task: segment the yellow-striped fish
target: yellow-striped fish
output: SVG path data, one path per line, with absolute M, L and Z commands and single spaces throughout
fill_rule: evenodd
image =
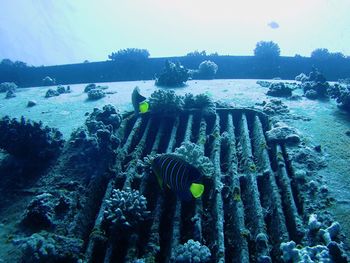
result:
M 157 177 L 159 183 L 162 189 L 165 187 L 167 187 L 174 191 L 179 197 L 181 200 L 188 201 L 194 198 L 200 198 L 204 191 L 204 185 L 202 181 L 202 176 L 199 170 L 180 158 L 170 154 L 164 154 L 155 158 L 152 163 L 152 168 Z

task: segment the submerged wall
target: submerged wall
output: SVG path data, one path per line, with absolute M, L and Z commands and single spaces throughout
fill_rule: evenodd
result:
M 325 75 L 327 79 L 336 81 L 340 78 L 350 77 L 350 59 L 316 60 L 310 58 L 300 57 L 281 57 L 274 61 L 270 61 L 262 60 L 252 56 L 226 56 L 204 57 L 187 57 L 151 58 L 143 61 L 135 62 L 116 62 L 110 61 L 85 63 L 42 67 L 11 67 L 4 65 L 0 65 L 0 82 L 11 81 L 20 86 L 42 86 L 42 80 L 46 75 L 56 79 L 56 84 L 71 84 L 97 82 L 128 81 L 137 80 L 149 80 L 154 79 L 155 75 L 161 71 L 166 60 L 179 61 L 186 67 L 192 69 L 197 69 L 199 64 L 204 60 L 208 59 L 213 61 L 220 67 L 215 78 L 224 79 L 269 79 L 275 77 L 279 77 L 283 79 L 293 79 L 302 72 L 306 73 L 310 72 L 313 66 L 317 67 Z

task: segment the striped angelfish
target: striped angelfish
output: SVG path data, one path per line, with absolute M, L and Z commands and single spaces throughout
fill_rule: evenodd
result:
M 204 185 L 202 182 L 202 176 L 199 170 L 185 161 L 180 158 L 170 154 L 162 154 L 154 159 L 152 163 L 152 168 L 156 176 L 161 188 L 168 187 L 178 195 L 181 200 L 189 200 L 201 197 L 204 191 Z

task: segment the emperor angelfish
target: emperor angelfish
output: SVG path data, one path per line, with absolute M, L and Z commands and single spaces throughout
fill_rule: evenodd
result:
M 152 163 L 152 168 L 156 176 L 161 188 L 167 187 L 174 191 L 178 195 L 181 200 L 188 201 L 194 198 L 200 198 L 204 191 L 204 185 L 202 181 L 202 176 L 199 170 L 185 161 L 180 158 L 170 154 L 164 154 L 155 158 Z
M 145 97 L 140 94 L 140 91 L 138 87 L 136 86 L 133 91 L 132 94 L 131 98 L 134 109 L 136 115 L 140 113 L 146 113 L 149 109 L 149 105 Z

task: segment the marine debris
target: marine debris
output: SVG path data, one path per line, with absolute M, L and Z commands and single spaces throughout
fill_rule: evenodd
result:
M 180 97 L 171 91 L 158 90 L 150 97 L 151 113 L 122 117 L 112 105 L 108 105 L 89 114 L 84 126 L 74 132 L 59 160 L 38 184 L 40 188 L 27 203 L 22 219 L 27 230 L 36 231 L 33 236 L 20 232 L 15 234 L 14 243 L 20 247 L 28 262 L 58 260 L 69 262 L 83 261 L 91 262 L 274 262 L 300 260 L 308 257 L 312 260 L 325 259 L 336 260 L 345 258 L 342 233 L 338 223 L 325 211 L 331 202 L 327 189 L 317 173 L 324 163 L 323 149 L 307 147 L 302 140 L 297 144 L 290 145 L 286 143 L 289 137 L 296 138 L 297 132 L 290 126 L 278 125 L 270 130 L 267 115 L 254 109 L 238 108 L 215 108 L 211 114 L 203 114 L 201 106 L 192 107 L 197 104 L 195 96 Z M 154 177 L 147 170 L 146 160 L 141 166 L 139 162 L 164 153 L 179 156 L 200 170 L 204 176 L 205 191 L 200 198 L 187 203 L 166 191 L 161 191 Z M 31 227 L 36 220 L 47 226 L 44 231 Z M 208 102 L 207 98 L 198 97 L 198 101 Z

